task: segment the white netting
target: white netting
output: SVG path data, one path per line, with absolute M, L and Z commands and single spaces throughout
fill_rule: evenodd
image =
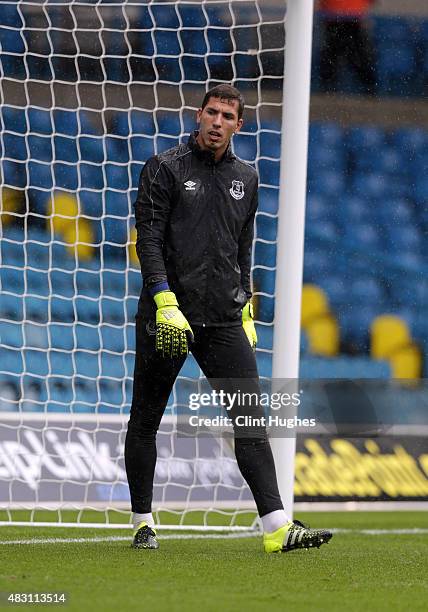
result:
M 0 407 L 4 415 L 0 439 L 0 506 L 58 507 L 62 522 L 66 507 L 93 508 L 128 504 L 123 458 L 123 442 L 131 396 L 134 355 L 134 319 L 142 280 L 135 254 L 132 206 L 142 165 L 149 156 L 175 145 L 195 128 L 195 112 L 207 87 L 223 81 L 231 82 L 241 89 L 247 101 L 244 128 L 234 141 L 235 153 L 258 168 L 260 179 L 260 198 L 253 272 L 258 304 L 259 366 L 262 376 L 269 376 L 271 355 L 283 60 L 285 7 L 281 1 L 212 1 L 198 2 L 2 2 L 0 13 L 1 73 L 1 292 Z M 239 511 L 251 500 L 227 448 L 195 445 L 191 450 L 179 448 L 168 432 L 160 446 L 155 495 L 158 507 L 221 507 Z M 169 414 L 198 382 L 200 371 L 189 357 L 167 409 Z

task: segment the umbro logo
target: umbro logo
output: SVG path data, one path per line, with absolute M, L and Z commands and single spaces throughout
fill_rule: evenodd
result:
M 189 180 L 184 183 L 185 189 L 187 191 L 191 190 L 195 190 L 196 184 L 196 183 L 190 180 Z

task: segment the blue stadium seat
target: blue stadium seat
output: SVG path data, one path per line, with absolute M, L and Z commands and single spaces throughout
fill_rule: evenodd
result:
M 34 160 L 41 161 L 49 163 L 53 161 L 53 155 L 51 138 L 46 136 L 32 135 L 28 135 L 28 139 L 29 157 Z
M 26 292 L 33 295 L 40 296 L 48 296 L 50 292 L 49 280 L 48 275 L 45 270 L 38 270 L 26 269 L 26 281 L 27 287 Z
M 130 116 L 132 131 L 134 135 L 148 136 L 152 136 L 156 133 L 156 129 L 154 121 L 154 116 L 152 112 L 137 110 L 132 110 Z
M 74 322 L 74 310 L 72 300 L 56 296 L 52 296 L 50 299 L 50 303 L 52 316 L 52 320 L 64 323 L 69 323 Z
M 49 361 L 50 373 L 59 376 L 71 377 L 75 374 L 75 370 L 73 362 L 73 357 L 74 353 L 69 352 L 65 351 L 54 350 L 52 349 L 47 353 Z
M 316 145 L 322 145 L 327 148 L 339 148 L 342 146 L 344 139 L 344 132 L 340 126 L 334 123 L 320 122 L 311 122 L 309 129 L 309 149 Z
M 132 136 L 130 142 L 132 159 L 141 162 L 145 162 L 150 157 L 154 154 L 154 139 L 152 138 L 136 136 Z
M 92 191 L 85 189 L 80 189 L 79 192 L 79 197 L 81 201 L 82 205 L 82 210 L 84 215 L 94 218 L 101 218 L 104 209 L 103 202 L 104 197 L 102 192 L 98 191 Z M 88 165 L 84 172 L 90 172 Z M 85 183 L 87 178 L 88 174 L 85 174 Z
M 120 166 L 112 163 L 108 163 L 105 165 L 106 181 L 106 185 L 111 189 L 120 190 L 125 191 L 129 189 L 129 183 L 130 183 L 127 166 Z M 106 206 L 107 204 L 107 195 L 106 197 Z
M 57 294 L 61 296 L 70 298 L 75 295 L 74 278 L 74 274 L 64 270 L 58 270 L 54 269 L 50 271 L 49 275 L 52 289 L 52 293 Z
M 256 219 L 256 231 L 255 235 L 258 239 L 262 239 L 270 241 L 276 241 L 277 233 L 277 218 L 263 214 L 257 212 Z
M 279 186 L 279 180 L 280 166 L 279 162 L 263 159 L 259 159 L 257 163 L 257 167 L 259 174 L 259 179 L 261 184 L 273 186 Z
M 25 364 L 25 372 L 31 374 L 39 376 L 45 376 L 49 373 L 48 354 L 46 350 L 40 349 L 41 350 L 29 349 L 28 348 L 23 351 L 24 362 Z
M 38 134 L 51 135 L 53 132 L 53 125 L 51 112 L 47 110 L 43 110 L 30 107 L 28 110 L 29 128 L 32 133 Z
M 177 7 L 183 26 L 189 28 L 202 28 L 207 25 L 207 21 L 203 10 L 201 6 L 189 4 L 179 3 Z M 194 30 L 195 32 L 198 30 Z
M 385 175 L 377 173 L 369 173 L 366 172 L 354 175 L 352 182 L 352 188 L 355 195 L 369 199 L 381 199 L 392 195 L 391 181 Z
M 79 152 L 77 146 L 77 139 L 59 135 L 54 136 L 54 154 L 56 160 L 63 161 L 75 164 L 79 161 Z
M 233 148 L 235 155 L 247 162 L 251 163 L 254 162 L 257 156 L 257 140 L 254 136 L 250 135 L 245 135 L 237 134 L 233 139 Z
M 260 156 L 272 158 L 280 160 L 281 154 L 281 138 L 280 125 L 276 126 L 271 126 L 274 128 L 267 131 L 267 129 L 261 129 L 259 133 Z M 268 126 L 262 125 L 262 128 L 264 127 L 268 128 Z
M 74 301 L 76 311 L 77 319 L 78 321 L 83 322 L 90 324 L 98 324 L 100 317 L 100 304 L 99 300 L 95 300 L 82 296 L 78 296 Z
M 64 324 L 60 322 L 57 323 L 51 322 L 48 327 L 48 332 L 50 339 L 50 345 L 52 349 L 56 349 L 60 350 L 69 351 L 73 350 L 75 347 L 75 342 L 74 337 L 73 326 L 69 324 Z
M 71 191 L 75 191 L 79 188 L 78 166 L 75 164 L 69 164 L 58 162 L 53 165 L 54 173 L 55 187 L 58 189 L 63 189 Z
M 1 117 L 5 131 L 23 134 L 27 134 L 28 130 L 25 108 L 17 108 L 10 106 L 3 106 L 1 109 Z
M 3 160 L 1 164 L 1 168 L 3 175 L 3 185 L 20 188 L 24 188 L 27 186 L 26 167 L 27 164 L 23 162 L 22 163 L 14 161 Z
M 179 140 L 175 137 L 161 136 L 156 136 L 155 139 L 155 146 L 157 154 L 162 153 L 174 147 L 179 144 Z
M 202 57 L 186 54 L 182 54 L 182 64 L 183 68 L 184 78 L 186 82 L 193 81 L 206 81 L 208 77 L 208 74 L 205 57 L 201 56 Z M 195 45 L 196 51 L 201 51 L 201 43 L 196 48 L 196 40 Z M 185 46 L 189 49 L 189 44 Z
M 104 140 L 106 152 L 106 160 L 112 163 L 117 162 L 115 163 L 127 164 L 129 161 L 129 155 L 128 146 L 126 142 L 121 138 L 116 137 L 112 136 L 106 136 Z
M 3 266 L 0 269 L 0 279 L 2 291 L 5 291 L 17 294 L 23 294 L 25 291 L 25 274 L 23 269 L 19 269 L 11 267 Z
M 2 289 L 0 293 L 0 318 L 5 319 L 13 320 L 22 321 L 24 317 L 23 314 L 23 304 L 22 297 L 6 293 L 6 290 Z
M 81 322 L 75 325 L 76 345 L 77 349 L 92 351 L 98 351 L 101 347 L 100 334 L 100 329 L 98 325 L 85 324 Z
M 73 110 L 55 110 L 53 114 L 55 133 L 73 137 L 77 136 L 79 131 L 77 117 L 77 113 Z
M 364 155 L 366 151 L 370 152 L 376 149 L 380 149 L 384 147 L 386 143 L 385 133 L 383 129 L 373 126 L 366 126 L 362 125 L 360 126 L 350 128 L 347 135 L 346 142 L 349 149 L 360 155 Z
M 258 210 L 264 212 L 272 214 L 277 214 L 278 210 L 278 201 L 279 193 L 278 189 L 271 188 L 267 187 L 259 187 L 259 205 Z
M 99 115 L 98 111 L 89 111 L 82 109 L 78 110 L 76 115 L 78 123 L 80 126 L 80 133 L 83 135 L 93 136 L 100 135 L 99 122 L 95 119 L 98 119 Z
M 23 300 L 22 304 L 25 309 L 25 318 L 29 318 L 29 319 L 43 323 L 47 322 L 49 319 L 49 300 L 47 297 L 27 296 Z
M 105 182 L 102 167 L 98 165 L 85 163 L 82 163 L 79 165 L 81 186 L 84 189 L 103 190 Z
M 15 323 L 7 321 L 2 321 L 1 325 L 0 340 L 0 344 L 6 347 L 11 347 L 20 348 L 24 345 L 23 330 L 22 324 L 19 322 Z
M 416 61 L 415 50 L 412 46 L 403 45 L 397 46 L 389 42 L 378 46 L 377 77 L 380 91 L 394 95 L 407 95 L 412 93 L 413 83 L 414 82 Z
M 78 350 L 73 353 L 76 367 L 76 373 L 83 378 L 88 378 L 93 379 L 97 378 L 100 374 L 99 359 L 99 353 L 90 353 L 86 351 Z
M 344 304 L 348 304 L 352 301 L 349 292 L 349 288 L 345 280 L 342 276 L 338 276 L 328 275 L 329 276 L 320 275 L 317 283 L 326 293 L 330 304 L 334 310 L 336 307 L 340 307 Z
M 126 374 L 124 359 L 123 355 L 116 355 L 109 353 L 105 351 L 101 351 L 101 376 L 111 378 L 123 380 L 123 379 Z
M 29 185 L 30 187 L 37 188 L 43 190 L 51 190 L 53 187 L 53 166 L 49 163 L 41 163 L 35 161 L 31 161 L 28 163 Z M 48 191 L 44 191 L 44 193 L 49 195 Z M 42 198 L 41 194 L 39 198 Z
M 10 53 L 17 54 L 21 54 L 25 53 L 24 37 L 19 29 L 12 29 L 1 27 L 3 25 L 3 21 L 0 27 L 0 42 L 2 53 L 6 54 Z
M 103 163 L 105 156 L 104 157 L 103 139 L 98 137 L 86 136 L 80 136 L 78 139 L 78 147 L 82 160 L 87 161 L 98 164 Z
M 348 288 L 351 303 L 356 305 L 360 304 L 376 305 L 380 306 L 385 301 L 385 297 L 383 289 L 377 280 L 372 276 L 368 276 L 364 277 L 360 277 L 353 280 Z
M 10 374 L 21 374 L 24 370 L 23 358 L 23 354 L 20 349 L 16 349 L 1 347 L 0 352 L 1 356 L 0 363 L 0 372 L 6 372 Z
M 105 296 L 121 297 L 125 296 L 126 292 L 126 277 L 121 271 L 104 270 L 102 273 L 102 294 Z
M 339 197 L 344 193 L 346 185 L 345 182 L 345 176 L 339 172 L 332 170 L 323 170 L 318 172 L 316 176 L 308 176 L 308 189 L 310 194 L 314 193 L 323 195 L 330 198 L 335 198 Z
M 124 305 L 122 300 L 114 299 L 107 297 L 100 297 L 100 305 L 102 309 L 102 318 L 103 322 L 116 324 L 117 325 L 123 325 L 125 321 Z
M 257 240 L 255 244 L 254 251 L 254 261 L 255 265 L 262 265 L 268 267 L 274 267 L 276 260 L 276 244 L 267 243 Z
M 388 228 L 388 242 L 390 250 L 399 251 L 408 251 L 411 253 L 416 252 L 421 248 L 422 242 L 422 238 L 419 230 L 417 226 L 408 224 L 409 225 L 401 225 L 397 225 Z
M 3 137 L 4 157 L 19 161 L 24 161 L 28 159 L 28 155 L 26 142 L 25 137 L 20 135 L 6 132 L 4 132 Z
M 122 353 L 125 349 L 124 328 L 120 327 L 120 328 L 109 325 L 100 325 L 100 333 L 102 340 L 102 347 L 104 351 L 118 352 Z

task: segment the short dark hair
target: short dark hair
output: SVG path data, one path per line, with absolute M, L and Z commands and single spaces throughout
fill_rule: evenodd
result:
M 238 119 L 241 119 L 244 111 L 245 102 L 243 96 L 239 90 L 231 85 L 227 84 L 220 84 L 207 91 L 203 100 L 202 105 L 202 110 L 206 106 L 210 98 L 212 97 L 229 100 L 238 100 Z

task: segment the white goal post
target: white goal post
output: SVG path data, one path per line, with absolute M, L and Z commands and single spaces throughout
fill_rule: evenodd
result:
M 235 154 L 256 167 L 260 176 L 259 211 L 257 215 L 253 270 L 259 341 L 257 356 L 261 378 L 298 378 L 298 368 L 313 0 L 202 0 L 78 2 L 21 0 L 2 3 L 0 14 L 0 138 L 1 142 L 0 333 L 0 524 L 36 524 L 120 527 L 130 522 L 130 504 L 124 468 L 123 447 L 131 398 L 135 339 L 135 318 L 141 279 L 134 246 L 135 236 L 132 205 L 141 168 L 148 157 L 183 141 L 195 126 L 195 112 L 207 88 L 225 80 L 240 88 L 246 100 L 243 130 L 234 139 Z M 154 503 L 162 528 L 245 531 L 257 526 L 251 494 L 238 471 L 230 443 L 226 440 L 177 438 L 175 417 L 189 391 L 201 389 L 203 375 L 189 356 L 170 399 L 159 436 Z M 295 439 L 272 439 L 282 497 L 288 513 L 292 516 Z

